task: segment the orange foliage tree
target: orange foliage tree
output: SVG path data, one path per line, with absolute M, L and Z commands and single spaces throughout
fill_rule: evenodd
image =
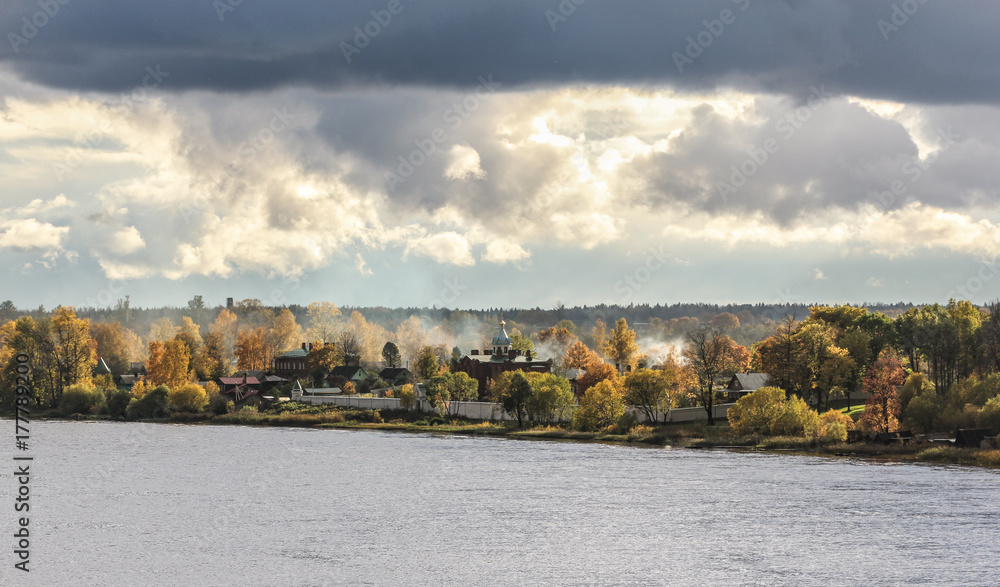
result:
M 869 395 L 861 421 L 862 425 L 868 430 L 885 433 L 892 432 L 898 429 L 898 418 L 901 411 L 901 407 L 897 392 L 898 388 L 905 382 L 906 376 L 899 359 L 888 351 L 883 351 L 877 360 L 867 372 L 862 385 L 863 391 Z

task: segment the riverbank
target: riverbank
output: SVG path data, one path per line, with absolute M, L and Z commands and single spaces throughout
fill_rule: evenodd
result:
M 709 427 L 703 422 L 633 427 L 630 431 L 608 430 L 597 432 L 582 432 L 558 426 L 539 426 L 521 429 L 515 422 L 475 421 L 444 415 L 431 415 L 402 410 L 384 411 L 326 406 L 286 406 L 276 411 L 241 410 L 224 414 L 196 413 L 175 413 L 166 417 L 142 421 L 172 423 L 377 430 L 402 432 L 502 437 L 518 439 L 556 440 L 702 449 L 718 449 L 845 458 L 859 458 L 878 461 L 948 464 L 994 468 L 1000 467 L 1000 450 L 972 449 L 927 444 L 881 445 L 866 443 L 823 443 L 806 437 L 751 437 L 734 435 L 726 422 Z M 53 411 L 35 414 L 34 420 L 112 420 L 106 416 L 85 416 L 63 417 Z

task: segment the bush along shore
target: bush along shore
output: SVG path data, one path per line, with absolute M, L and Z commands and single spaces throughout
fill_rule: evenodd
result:
M 198 412 L 168 411 L 164 405 L 158 405 L 144 414 L 137 409 L 119 416 L 67 414 L 54 410 L 36 412 L 35 419 L 91 420 L 117 421 L 124 420 L 148 422 L 350 429 L 427 433 L 630 444 L 639 446 L 738 450 L 903 462 L 919 462 L 987 467 L 1000 467 L 1000 450 L 963 448 L 918 442 L 903 444 L 876 444 L 866 441 L 849 443 L 816 435 L 790 435 L 746 434 L 723 420 L 709 427 L 705 422 L 649 425 L 636 423 L 632 418 L 620 418 L 618 422 L 593 431 L 574 430 L 570 423 L 519 426 L 514 421 L 478 421 L 450 416 L 403 410 L 381 411 L 339 407 L 330 405 L 316 406 L 293 402 L 283 402 L 268 408 L 249 406 L 234 410 L 231 404 L 219 414 L 209 410 Z

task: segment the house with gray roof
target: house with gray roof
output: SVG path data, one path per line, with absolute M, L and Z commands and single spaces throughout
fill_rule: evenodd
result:
M 727 399 L 731 402 L 735 402 L 740 398 L 762 387 L 772 385 L 772 379 L 770 375 L 766 373 L 738 373 L 733 376 L 726 389 Z

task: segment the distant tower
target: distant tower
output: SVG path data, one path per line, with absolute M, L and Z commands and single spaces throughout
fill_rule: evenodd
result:
M 505 322 L 501 312 L 500 328 L 496 336 L 493 338 L 492 343 L 493 355 L 507 355 L 511 346 L 511 341 L 505 330 Z
M 232 297 L 228 297 L 227 300 L 227 309 L 232 309 L 234 305 L 234 300 Z

